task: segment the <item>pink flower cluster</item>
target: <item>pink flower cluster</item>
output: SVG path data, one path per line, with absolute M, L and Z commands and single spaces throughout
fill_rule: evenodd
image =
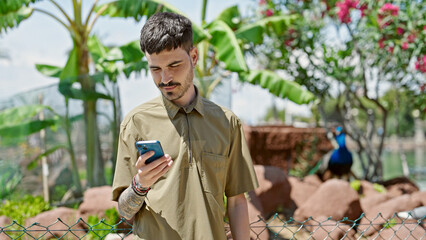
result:
M 359 0 L 345 0 L 341 2 L 337 2 L 336 5 L 339 9 L 338 13 L 337 14 L 339 18 L 339 20 L 343 23 L 349 23 L 351 22 L 350 11 L 352 9 L 357 9 L 361 10 L 361 15 L 362 17 L 365 16 L 365 11 L 367 8 L 367 6 L 365 5 L 359 5 Z
M 388 41 L 397 39 L 400 40 L 400 46 L 402 50 L 407 50 L 410 46 L 410 44 L 414 43 L 417 37 L 415 29 L 410 31 L 411 32 L 406 32 L 407 26 L 403 23 L 397 26 L 392 26 L 394 22 L 392 18 L 398 16 L 400 8 L 397 6 L 390 3 L 386 3 L 379 9 L 378 14 L 378 21 L 380 29 L 384 29 L 388 27 L 395 29 L 395 34 L 389 33 L 393 31 L 386 31 L 382 37 L 378 42 L 379 48 L 384 49 L 386 46 L 385 40 L 389 40 Z M 388 52 L 393 53 L 395 43 L 386 48 Z M 383 19 L 387 19 L 386 23 Z
M 270 8 L 269 8 L 265 10 L 261 10 L 260 12 L 261 14 L 266 16 L 269 17 L 274 15 L 274 10 Z M 267 6 L 266 7 L 267 3 L 267 0 L 259 0 L 259 2 L 258 3 L 261 8 L 266 8 Z
M 399 11 L 399 7 L 390 3 L 386 3 L 379 9 L 378 16 L 378 22 L 381 28 L 383 28 L 389 25 L 394 21 L 391 19 L 390 18 L 387 22 L 383 22 L 383 19 L 388 16 L 397 16 Z
M 426 55 L 423 55 L 423 57 L 418 57 L 416 62 L 415 65 L 415 69 L 421 71 L 422 73 L 426 73 Z
M 337 2 L 336 5 L 339 9 L 338 13 L 337 13 L 339 18 L 342 23 L 350 23 L 351 21 L 350 13 L 350 9 L 355 8 L 356 8 L 359 3 L 359 0 L 345 0 L 342 2 Z
M 390 13 L 393 16 L 397 16 L 399 11 L 399 7 L 394 5 L 390 3 L 388 3 L 384 4 L 379 10 L 379 13 L 384 14 Z

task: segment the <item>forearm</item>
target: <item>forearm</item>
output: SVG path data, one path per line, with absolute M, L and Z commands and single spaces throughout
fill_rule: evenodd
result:
M 247 201 L 244 195 L 245 194 L 241 194 L 236 196 L 228 198 L 228 213 L 230 224 L 232 236 L 234 240 L 238 240 L 242 239 L 246 240 L 249 239 L 249 233 L 250 235 Z
M 127 219 L 130 219 L 139 211 L 143 204 L 145 199 L 145 196 L 140 196 L 135 193 L 131 186 L 130 185 L 127 189 L 122 192 L 119 198 L 118 203 L 118 210 L 120 214 L 121 215 Z

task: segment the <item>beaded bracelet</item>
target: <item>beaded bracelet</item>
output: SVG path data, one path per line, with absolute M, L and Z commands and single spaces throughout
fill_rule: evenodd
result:
M 151 188 L 149 187 L 146 189 L 142 189 L 138 188 L 138 186 L 136 184 L 136 176 L 134 176 L 133 179 L 132 184 L 132 188 L 135 193 L 139 196 L 146 196 L 146 195 Z

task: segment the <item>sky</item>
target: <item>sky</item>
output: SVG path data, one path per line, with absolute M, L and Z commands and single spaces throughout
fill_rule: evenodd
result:
M 72 47 L 71 39 L 64 27 L 43 14 L 36 12 L 28 19 L 22 22 L 19 26 L 0 35 L 0 50 L 8 55 L 8 59 L 0 59 L 0 103 L 15 94 L 25 92 L 37 88 L 57 83 L 57 79 L 45 77 L 35 69 L 35 64 L 39 63 L 63 66 L 67 59 L 67 53 Z M 266 90 L 249 84 L 242 84 L 235 78 L 226 86 L 232 89 L 232 98 L 225 103 L 219 95 L 211 99 L 230 108 L 239 117 L 248 124 L 254 125 L 259 124 L 267 109 L 274 101 L 280 110 L 285 108 L 288 113 L 306 116 L 310 114 L 309 107 L 305 105 L 299 106 L 287 100 L 283 100 L 275 97 Z M 139 32 L 145 21 L 137 22 L 132 19 L 125 19 L 101 17 L 95 25 L 93 32 L 102 40 L 105 45 L 121 45 L 139 38 Z M 142 74 L 139 78 L 119 79 L 119 84 L 123 114 L 127 114 L 134 107 L 155 97 L 160 94 L 153 83 L 150 75 Z M 226 8 L 234 5 L 238 6 L 243 15 L 247 12 L 249 7 L 257 2 L 253 0 L 209 0 L 207 8 L 207 21 L 211 20 Z M 196 23 L 201 24 L 201 14 L 202 0 L 167 0 L 168 3 L 176 7 Z M 45 0 L 32 5 L 38 8 L 56 13 L 56 10 L 50 2 Z M 60 0 L 61 5 L 67 12 L 71 12 L 71 0 Z M 92 4 L 92 1 L 83 0 Z

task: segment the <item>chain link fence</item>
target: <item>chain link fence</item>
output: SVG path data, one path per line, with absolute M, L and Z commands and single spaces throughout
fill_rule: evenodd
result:
M 387 219 L 380 214 L 373 218 L 369 219 L 363 213 L 357 220 L 350 220 L 346 218 L 339 220 L 334 220 L 330 217 L 309 218 L 303 221 L 298 221 L 292 218 L 286 220 L 283 215 L 276 214 L 271 218 L 267 220 L 260 217 L 258 221 L 250 223 L 251 239 L 333 239 L 426 239 L 426 215 L 418 219 L 414 218 L 409 215 L 406 217 L 400 217 L 395 213 L 391 218 Z M 129 239 L 133 239 L 132 229 L 132 225 L 123 218 L 115 224 L 109 224 L 103 219 L 96 224 L 92 225 L 89 224 L 81 218 L 72 224 L 68 224 L 59 218 L 50 225 L 44 226 L 38 223 L 34 223 L 27 227 L 21 225 L 14 221 L 9 225 L 0 228 L 0 239 L 103 239 L 108 240 Z M 225 230 L 229 240 L 231 236 L 229 225 L 225 225 Z

